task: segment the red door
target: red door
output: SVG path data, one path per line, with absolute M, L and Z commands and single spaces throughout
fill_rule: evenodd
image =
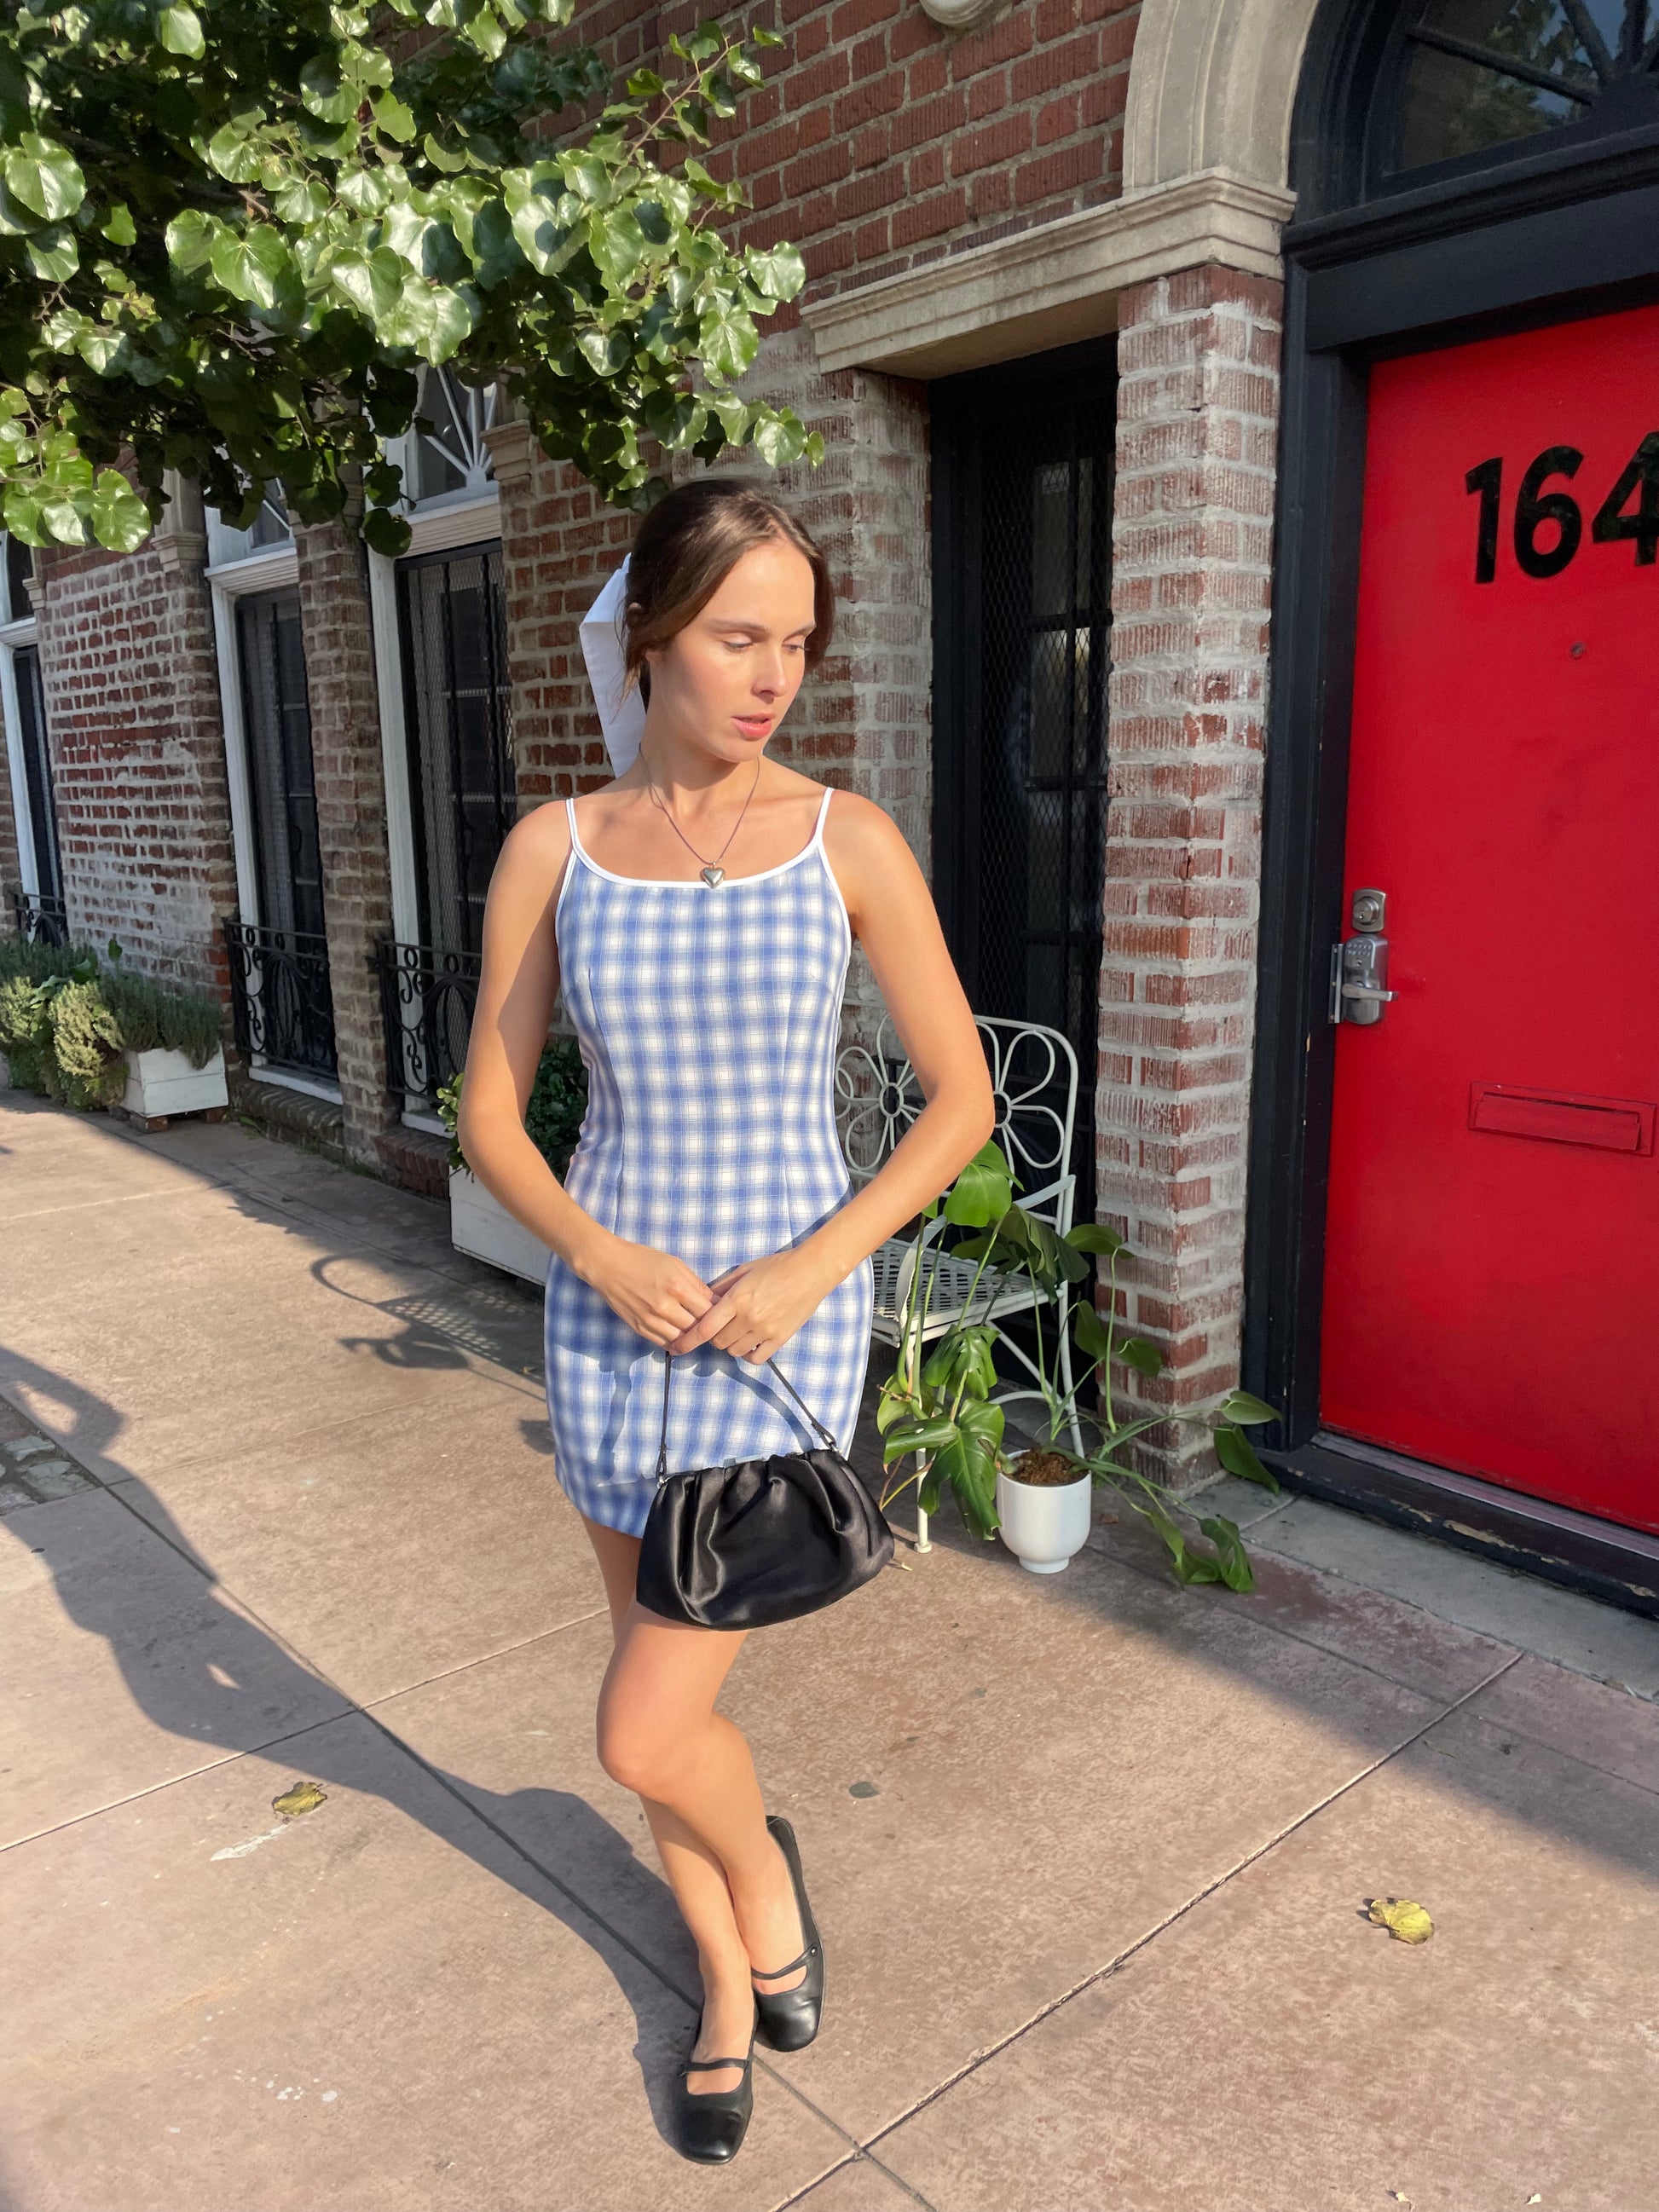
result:
M 1341 1025 L 1338 1034 L 1322 1336 L 1322 1422 L 1328 1428 L 1646 1530 L 1659 1530 L 1659 307 L 1385 362 L 1371 377 L 1343 911 L 1363 889 L 1382 891 L 1391 1001 L 1371 1026 Z

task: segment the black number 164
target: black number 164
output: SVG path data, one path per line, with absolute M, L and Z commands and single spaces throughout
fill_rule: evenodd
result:
M 1583 539 L 1583 514 L 1577 501 L 1564 489 L 1546 492 L 1543 487 L 1551 477 L 1574 477 L 1585 458 L 1578 448 L 1561 444 L 1542 451 L 1528 468 L 1516 495 L 1513 521 L 1514 550 L 1518 565 L 1529 577 L 1548 578 L 1560 574 L 1576 556 Z M 1653 565 L 1659 556 L 1659 432 L 1648 433 L 1595 514 L 1590 528 L 1594 543 L 1633 540 L 1637 565 Z M 1475 568 L 1478 584 L 1495 580 L 1504 463 L 1497 456 L 1468 471 L 1465 481 L 1468 492 L 1480 497 Z M 1546 522 L 1556 525 L 1555 543 L 1540 547 L 1537 534 Z M 1623 511 L 1638 489 L 1640 494 L 1634 512 Z

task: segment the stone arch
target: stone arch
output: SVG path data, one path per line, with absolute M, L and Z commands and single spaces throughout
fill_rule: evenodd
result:
M 1125 195 L 1165 187 L 1193 175 L 1215 173 L 1279 191 L 1286 190 L 1292 116 L 1308 34 L 1320 0 L 1143 0 L 1132 61 L 1124 136 Z

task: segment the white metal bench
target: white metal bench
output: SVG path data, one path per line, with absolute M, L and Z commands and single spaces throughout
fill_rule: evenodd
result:
M 991 1073 L 996 1114 L 995 1136 L 1021 1185 L 1013 1194 L 1020 1207 L 1063 1236 L 1072 1227 L 1076 1179 L 1070 1168 L 1079 1079 L 1077 1054 L 1064 1034 L 1041 1024 L 989 1016 L 975 1016 Z M 912 1237 L 890 1237 L 872 1255 L 875 1292 L 872 1334 L 879 1340 L 901 1348 L 905 1304 L 916 1269 L 925 1260 L 929 1274 L 927 1310 L 916 1334 L 919 1346 L 939 1336 L 960 1318 L 991 1324 L 1054 1302 L 1024 1274 L 984 1270 L 968 1310 L 977 1263 L 936 1249 L 946 1226 L 942 1214 Z M 836 1062 L 837 1116 L 850 1172 L 855 1182 L 866 1182 L 878 1170 L 927 1103 L 887 1016 L 883 1017 L 873 1043 L 844 1046 Z M 1068 1394 L 1073 1385 L 1069 1340 L 1061 1330 L 1054 1351 L 1061 1389 Z M 998 1341 L 1037 1380 L 1040 1370 L 1022 1346 L 998 1328 Z M 995 1404 L 1042 1398 L 1040 1389 L 1016 1388 L 992 1394 Z M 918 1549 L 928 1550 L 927 1516 L 917 1504 Z M 1075 1412 L 1069 1425 L 1074 1449 L 1084 1449 Z

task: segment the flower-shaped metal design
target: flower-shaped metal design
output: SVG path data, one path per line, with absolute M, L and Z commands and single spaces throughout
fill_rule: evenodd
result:
M 1052 1184 L 1065 1180 L 1066 1190 L 1054 1193 L 1066 1217 L 1054 1224 L 1062 1231 L 1070 1225 L 1069 1155 L 1075 1118 L 1079 1073 L 1075 1050 L 1062 1033 L 1042 1025 L 987 1016 L 975 1018 L 985 1048 L 996 1106 L 996 1137 L 1019 1181 L 1018 1200 L 1037 1200 L 1034 1210 L 1053 1218 L 1043 1200 Z M 860 1182 L 873 1175 L 907 1132 L 927 1102 L 889 1016 L 884 1015 L 872 1043 L 856 1042 L 843 1048 L 836 1063 L 837 1116 L 851 1173 Z

